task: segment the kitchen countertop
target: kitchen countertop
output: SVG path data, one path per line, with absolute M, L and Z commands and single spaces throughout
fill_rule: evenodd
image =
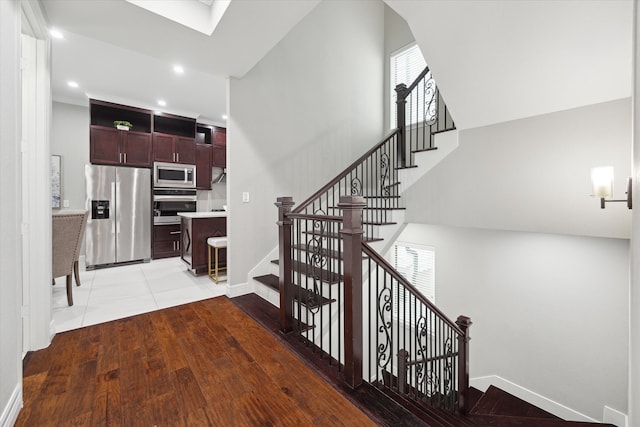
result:
M 223 217 L 227 217 L 228 212 L 224 211 L 204 211 L 200 212 L 179 212 L 178 215 L 182 217 L 189 218 L 210 218 Z

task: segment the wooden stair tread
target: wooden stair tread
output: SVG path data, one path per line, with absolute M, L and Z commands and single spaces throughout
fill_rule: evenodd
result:
M 490 386 L 487 390 L 478 400 L 470 412 L 468 418 L 473 421 L 478 425 L 486 426 L 513 427 L 527 427 L 531 426 L 542 427 L 557 427 L 612 426 L 609 424 L 569 421 L 564 420 L 513 395 L 497 387 Z
M 317 294 L 310 290 L 302 288 L 294 283 L 294 300 L 308 308 L 316 308 L 321 306 L 330 304 L 336 301 L 335 299 L 329 299 Z M 257 276 L 252 279 L 264 284 L 279 293 L 279 277 L 272 274 Z
M 294 293 L 294 301 L 298 301 L 302 305 L 310 309 L 317 308 L 326 305 L 328 305 L 336 301 L 336 299 L 328 299 L 321 295 L 317 294 L 313 291 L 309 289 L 305 289 L 298 286 L 294 285 L 295 288 Z
M 271 274 L 266 274 L 268 275 L 265 275 L 253 277 L 253 279 L 279 292 L 279 277 L 275 275 Z
M 401 167 L 397 167 L 394 169 L 398 170 L 409 169 L 413 168 L 417 168 L 419 166 L 415 165 L 406 165 L 408 166 Z
M 560 418 L 529 403 L 497 387 L 490 386 L 484 394 L 483 394 L 469 413 L 484 415 L 516 415 L 524 417 L 559 419 Z
M 434 151 L 438 149 L 438 147 L 431 147 L 427 148 L 414 150 L 410 151 L 413 153 L 418 153 L 423 152 Z
M 319 273 L 318 279 L 325 283 L 332 284 L 337 284 L 343 281 L 343 276 L 325 269 L 319 269 L 315 272 Z M 308 264 L 298 261 L 293 260 L 292 263 L 292 267 L 294 271 L 303 274 L 310 272 L 312 267 Z M 272 264 L 279 265 L 279 260 L 278 259 L 270 261 Z
M 368 221 L 364 221 L 363 220 L 362 225 L 375 225 L 379 226 L 390 225 L 395 225 L 398 223 L 396 222 L 382 222 Z

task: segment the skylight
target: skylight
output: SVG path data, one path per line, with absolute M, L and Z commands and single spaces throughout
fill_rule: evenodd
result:
M 220 21 L 230 3 L 231 0 L 125 0 L 130 3 L 206 35 L 211 36 L 216 27 Z

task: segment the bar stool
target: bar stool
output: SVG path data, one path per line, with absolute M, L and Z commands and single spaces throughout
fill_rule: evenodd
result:
M 216 284 L 220 282 L 219 277 L 219 271 L 225 271 L 228 269 L 225 267 L 219 267 L 219 249 L 226 248 L 227 246 L 227 239 L 225 235 L 220 237 L 211 237 L 207 239 L 208 249 L 208 274 L 211 279 L 215 281 Z M 211 249 L 214 248 L 215 254 L 214 262 L 214 266 L 212 269 L 211 256 Z M 211 274 L 215 272 L 215 276 Z

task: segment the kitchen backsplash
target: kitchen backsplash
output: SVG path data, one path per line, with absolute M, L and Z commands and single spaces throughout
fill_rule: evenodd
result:
M 197 202 L 196 207 L 197 211 L 210 211 L 213 209 L 221 209 L 227 204 L 226 183 L 224 182 L 217 184 L 212 184 L 212 190 L 197 190 Z

